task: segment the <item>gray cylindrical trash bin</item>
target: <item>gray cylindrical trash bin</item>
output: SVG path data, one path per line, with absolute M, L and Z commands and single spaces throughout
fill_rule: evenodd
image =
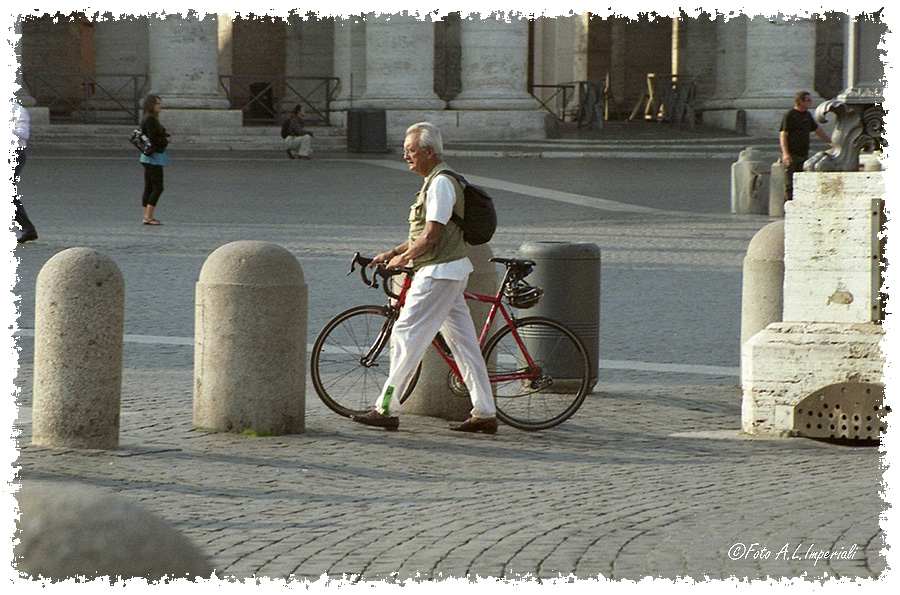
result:
M 382 109 L 364 109 L 357 108 L 347 110 L 347 149 L 351 152 L 387 152 L 386 131 L 386 111 Z
M 525 280 L 544 289 L 544 295 L 537 305 L 522 313 L 522 316 L 541 316 L 557 320 L 569 327 L 583 342 L 589 356 L 591 371 L 591 388 L 597 383 L 599 356 L 600 284 L 600 249 L 596 244 L 544 241 L 524 243 L 520 248 L 518 256 L 535 262 L 534 272 Z

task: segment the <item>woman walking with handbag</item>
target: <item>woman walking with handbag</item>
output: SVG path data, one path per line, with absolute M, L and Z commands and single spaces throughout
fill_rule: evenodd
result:
M 171 138 L 159 121 L 159 114 L 162 108 L 161 98 L 155 94 L 148 94 L 143 103 L 143 119 L 141 125 L 141 132 L 149 138 L 154 150 L 150 156 L 141 154 L 140 161 L 144 170 L 144 188 L 142 199 L 144 225 L 163 225 L 160 221 L 154 218 L 154 212 L 159 199 L 164 189 L 164 167 L 169 165 L 169 156 L 167 148 Z

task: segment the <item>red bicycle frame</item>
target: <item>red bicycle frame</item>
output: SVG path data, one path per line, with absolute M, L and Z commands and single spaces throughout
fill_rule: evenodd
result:
M 505 324 L 509 329 L 527 364 L 525 371 L 496 375 L 490 375 L 490 382 L 495 383 L 526 379 L 534 377 L 538 372 L 538 367 L 521 338 L 514 323 L 514 319 L 502 303 L 502 290 L 498 290 L 497 294 L 492 296 L 467 292 L 463 293 L 465 299 L 492 304 L 478 340 L 479 346 L 483 347 L 489 332 L 496 318 L 499 310 Z M 462 375 L 451 353 L 443 348 L 436 337 L 431 343 L 456 376 L 461 379 Z M 400 289 L 397 297 L 393 299 L 395 307 L 402 308 L 405 304 L 405 298 L 412 282 L 411 276 L 406 275 L 401 282 Z

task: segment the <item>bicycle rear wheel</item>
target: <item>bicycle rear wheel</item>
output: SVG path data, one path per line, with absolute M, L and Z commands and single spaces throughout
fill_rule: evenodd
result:
M 530 317 L 515 321 L 515 328 L 538 369 L 531 369 L 510 327 L 504 326 L 488 339 L 483 350 L 495 398 L 498 419 L 521 430 L 542 430 L 558 425 L 573 415 L 581 405 L 590 389 L 590 370 L 588 353 L 581 340 L 566 326 L 554 320 L 541 317 Z
M 387 378 L 390 368 L 390 345 L 388 308 L 381 306 L 368 305 L 352 308 L 339 314 L 329 321 L 319 334 L 312 348 L 310 363 L 311 379 L 316 392 L 320 398 L 330 409 L 343 416 L 365 413 L 373 408 Z M 364 361 L 379 341 L 383 342 L 382 347 L 371 361 Z M 418 379 L 418 371 L 410 382 L 404 394 L 404 398 L 412 391 Z

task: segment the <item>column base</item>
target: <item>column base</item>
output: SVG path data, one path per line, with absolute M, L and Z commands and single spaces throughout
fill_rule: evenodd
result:
M 518 97 L 500 96 L 502 97 L 480 96 L 459 96 L 449 102 L 450 108 L 454 110 L 533 110 L 539 108 L 539 103 L 532 97 L 527 95 L 523 95 Z
M 37 128 L 46 127 L 50 125 L 49 107 L 26 106 L 26 110 L 28 111 L 30 122 L 30 126 L 33 128 Z
M 221 131 L 228 130 L 240 130 L 243 125 L 243 113 L 239 110 L 199 109 L 167 109 L 164 104 L 164 108 L 160 115 L 160 120 L 170 133 L 176 135 L 175 142 L 178 142 L 177 135 L 187 133 L 197 134 L 217 130 Z
M 452 148 L 452 142 L 544 140 L 555 121 L 552 115 L 542 110 L 499 110 L 495 111 L 473 110 L 390 110 L 386 112 L 388 144 L 399 147 L 404 140 L 406 130 L 410 125 L 422 121 L 428 121 L 439 127 L 444 141 L 445 149 Z
M 435 97 L 405 97 L 368 95 L 353 101 L 352 108 L 396 110 L 442 110 L 446 109 L 446 102 Z

